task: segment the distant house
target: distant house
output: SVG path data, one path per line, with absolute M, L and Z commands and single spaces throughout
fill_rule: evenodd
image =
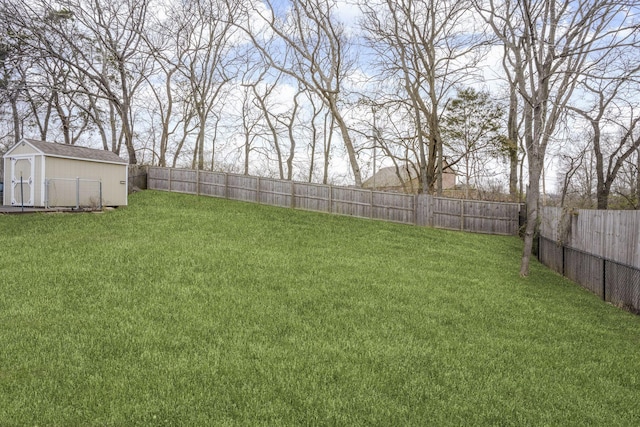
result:
M 395 166 L 391 166 L 380 169 L 375 175 L 364 181 L 362 186 L 363 188 L 372 189 L 383 191 L 390 191 L 416 193 L 419 188 L 419 173 L 413 167 L 400 167 L 398 171 Z M 456 183 L 456 174 L 454 169 L 445 164 L 443 172 L 443 189 L 451 189 L 455 187 Z
M 52 206 L 120 206 L 127 205 L 127 195 L 128 163 L 113 152 L 71 145 L 27 139 L 23 139 L 7 151 L 3 157 L 4 169 L 4 195 L 2 201 L 4 205 L 11 205 L 41 207 Z

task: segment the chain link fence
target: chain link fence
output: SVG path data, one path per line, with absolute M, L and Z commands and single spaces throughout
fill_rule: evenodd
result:
M 541 236 L 539 240 L 538 255 L 539 260 L 548 267 L 581 285 L 606 301 L 640 315 L 640 269 L 582 251 L 559 244 L 554 241 Z
M 59 178 L 46 179 L 45 186 L 45 205 L 47 208 L 52 207 L 65 207 L 102 209 L 102 182 L 98 180 L 83 179 L 77 178 L 73 179 Z

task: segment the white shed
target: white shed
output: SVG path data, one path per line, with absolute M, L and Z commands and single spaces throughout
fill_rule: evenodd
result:
M 71 145 L 39 141 L 30 139 L 23 139 L 8 150 L 3 157 L 4 165 L 4 189 L 3 204 L 17 206 L 49 207 L 80 206 L 87 207 L 110 206 L 127 206 L 128 184 L 128 163 L 113 152 Z

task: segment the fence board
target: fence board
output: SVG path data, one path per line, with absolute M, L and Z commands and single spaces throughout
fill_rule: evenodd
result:
M 199 180 L 199 190 L 200 194 L 209 196 L 218 197 L 226 197 L 226 183 L 225 174 L 221 173 L 209 172 L 200 172 Z
M 478 232 L 487 232 L 491 234 L 505 234 L 510 235 L 517 234 L 519 226 L 518 214 L 519 216 L 520 205 L 516 204 L 499 203 L 483 201 L 467 200 L 463 200 L 463 213 L 464 221 L 463 228 L 465 231 Z
M 171 170 L 167 168 L 153 167 L 149 169 L 147 178 L 148 180 L 147 184 L 150 189 L 164 190 L 169 191 L 170 189 L 170 176 Z
M 540 217 L 540 224 L 539 228 L 540 232 L 540 236 L 548 239 L 554 241 L 559 241 L 558 226 L 560 222 L 562 213 L 562 209 L 558 207 L 544 207 L 540 212 L 539 219 Z
M 197 194 L 197 188 L 196 181 L 197 175 L 196 171 L 191 170 L 175 169 L 171 169 L 170 172 L 170 190 L 176 192 L 192 194 Z
M 332 192 L 332 212 L 336 214 L 354 216 L 364 218 L 371 218 L 371 191 L 357 189 L 338 187 L 333 187 Z
M 590 253 L 597 256 L 604 256 L 607 237 L 606 223 L 604 211 L 593 210 L 593 211 L 584 210 L 579 212 L 577 221 L 572 224 L 576 226 L 571 232 L 570 247 Z
M 624 264 L 640 266 L 640 214 L 636 211 L 611 211 L 607 220 L 606 230 L 608 231 L 605 237 L 608 242 L 612 240 L 616 244 L 607 244 L 604 249 L 604 257 L 608 259 L 615 259 Z
M 258 177 L 239 175 L 235 175 L 229 174 L 227 177 L 227 198 L 234 200 L 253 202 L 259 202 L 259 196 L 258 191 L 259 179 Z
M 458 230 L 463 230 L 463 203 L 462 199 L 446 199 L 437 197 L 433 197 L 433 207 L 432 216 L 433 226 L 437 228 L 442 228 Z
M 372 192 L 372 218 L 385 221 L 411 224 L 415 223 L 414 206 L 415 196 L 399 193 L 377 192 Z
M 313 211 L 318 211 L 327 213 L 331 212 L 331 187 L 327 185 L 304 183 L 296 183 L 294 189 L 294 203 L 296 208 Z
M 433 222 L 432 220 L 431 209 L 433 205 L 433 197 L 428 195 L 422 194 L 417 196 L 415 211 L 416 209 L 416 217 L 415 221 L 416 225 L 421 226 L 432 226 Z
M 262 178 L 260 180 L 260 203 L 281 207 L 292 207 L 293 182 L 289 181 L 284 181 L 272 179 Z

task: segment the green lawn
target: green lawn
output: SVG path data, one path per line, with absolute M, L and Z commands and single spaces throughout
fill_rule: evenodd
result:
M 129 207 L 101 214 L 51 214 L 0 216 L 0 425 L 117 426 L 142 425 L 603 425 L 638 425 L 640 421 L 640 317 L 611 306 L 534 262 L 530 279 L 518 277 L 521 242 L 515 238 L 467 234 L 261 206 L 208 198 L 148 191 L 131 195 Z

